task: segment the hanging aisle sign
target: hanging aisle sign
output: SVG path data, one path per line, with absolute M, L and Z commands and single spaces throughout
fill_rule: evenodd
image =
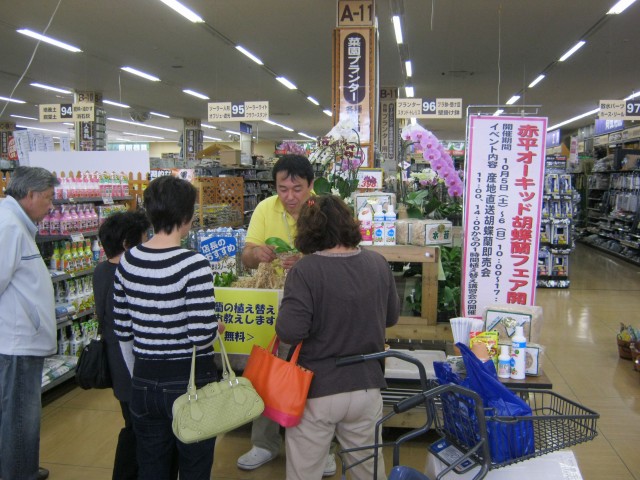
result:
M 435 98 L 431 99 L 425 98 L 403 98 L 396 101 L 396 114 L 397 118 L 415 118 L 438 119 L 458 119 L 462 118 L 462 98 Z
M 623 100 L 600 100 L 598 116 L 599 119 L 615 120 L 640 120 L 640 98 L 633 98 L 635 99 Z
M 209 122 L 220 121 L 260 121 L 269 119 L 269 101 L 245 101 L 243 102 L 218 102 L 208 103 L 208 116 L 207 118 Z
M 80 103 L 57 104 L 39 104 L 39 122 L 81 122 L 94 121 L 95 115 L 95 104 L 87 102 L 78 102 Z
M 463 314 L 467 316 L 482 315 L 485 307 L 496 303 L 505 304 L 534 305 L 535 296 L 542 199 L 544 180 L 545 141 L 547 118 L 540 118 L 471 116 L 469 122 L 469 145 L 467 162 L 464 219 L 464 247 L 462 298 Z

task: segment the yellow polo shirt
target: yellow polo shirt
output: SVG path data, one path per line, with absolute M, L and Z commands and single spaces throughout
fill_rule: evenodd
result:
M 277 194 L 265 199 L 258 204 L 251 218 L 246 237 L 246 243 L 251 243 L 257 245 L 263 245 L 268 238 L 272 237 L 276 237 L 280 238 L 292 246 L 297 232 L 296 220 L 287 212 Z

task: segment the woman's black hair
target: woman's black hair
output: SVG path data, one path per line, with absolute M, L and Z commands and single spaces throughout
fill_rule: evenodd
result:
M 156 233 L 163 232 L 169 234 L 175 229 L 192 220 L 194 213 L 194 207 L 198 191 L 188 181 L 171 176 L 162 176 L 151 181 L 144 192 L 144 207 Z
M 143 235 L 147 232 L 151 225 L 147 217 L 144 212 L 139 211 L 137 212 L 119 212 L 112 215 L 107 218 L 100 227 L 99 232 L 99 238 L 107 258 L 113 258 L 123 253 L 126 248 L 131 248 L 137 245 L 141 242 Z

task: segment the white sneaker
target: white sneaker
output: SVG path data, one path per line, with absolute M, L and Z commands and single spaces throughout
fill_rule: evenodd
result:
M 251 450 L 239 457 L 237 461 L 237 467 L 243 470 L 254 470 L 274 459 L 277 455 L 273 454 L 267 450 L 256 446 L 252 446 Z
M 337 470 L 336 460 L 335 458 L 335 454 L 330 453 L 327 458 L 323 473 L 323 477 L 330 477 L 335 475 Z

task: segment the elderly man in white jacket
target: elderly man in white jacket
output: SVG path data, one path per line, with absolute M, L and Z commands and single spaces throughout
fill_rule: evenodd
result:
M 41 480 L 48 477 L 48 471 L 39 467 L 39 448 L 41 405 L 41 381 L 44 358 L 56 352 L 56 326 L 53 288 L 49 273 L 35 242 L 36 223 L 42 220 L 52 206 L 54 188 L 58 183 L 57 178 L 47 170 L 37 167 L 17 167 L 6 189 L 7 197 L 0 202 L 0 247 L 3 259 L 0 271 L 0 477 L 4 480 Z

